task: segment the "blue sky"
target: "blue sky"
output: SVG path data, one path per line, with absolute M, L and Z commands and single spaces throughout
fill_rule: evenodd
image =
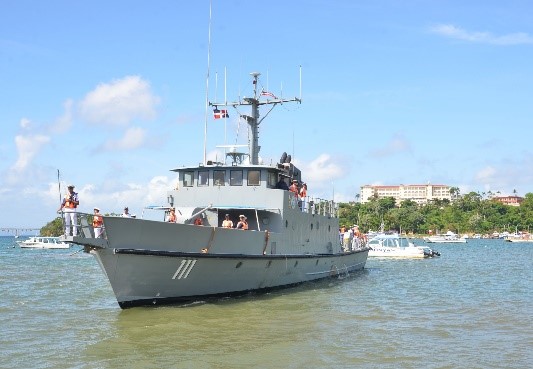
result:
M 266 162 L 277 161 L 285 150 L 302 170 L 311 196 L 334 197 L 338 201 L 353 201 L 361 185 L 434 183 L 459 187 L 462 193 L 473 191 L 523 195 L 533 190 L 533 4 L 529 1 L 425 1 L 421 0 L 387 1 L 261 1 L 212 1 L 209 99 L 230 100 L 251 94 L 250 72 L 262 72 L 261 87 L 288 98 L 299 95 L 299 66 L 302 65 L 302 104 L 289 104 L 276 108 L 260 127 L 261 158 Z M 98 205 L 104 213 L 121 211 L 126 204 L 132 213 L 140 214 L 145 205 L 164 204 L 167 190 L 176 184 L 176 176 L 170 169 L 203 161 L 209 12 L 209 1 L 51 1 L 3 0 L 0 6 L 0 227 L 41 227 L 55 217 L 59 202 L 57 170 L 63 191 L 72 182 L 80 196 L 80 210 L 89 212 Z M 236 112 L 231 110 L 229 120 L 213 120 L 209 111 L 206 150 L 209 158 L 215 158 L 218 144 L 247 142 L 246 126 L 238 121 Z

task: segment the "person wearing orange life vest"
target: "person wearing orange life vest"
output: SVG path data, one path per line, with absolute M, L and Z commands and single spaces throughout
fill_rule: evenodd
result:
M 300 190 L 298 195 L 299 199 L 299 203 L 301 210 L 305 210 L 305 205 L 307 194 L 307 187 L 306 183 L 302 183 L 302 186 Z
M 68 185 L 68 193 L 64 197 L 60 206 L 58 212 L 62 211 L 64 215 L 65 227 L 65 236 L 71 235 L 71 225 L 72 227 L 72 236 L 77 236 L 77 216 L 76 209 L 79 204 L 79 200 L 78 193 L 74 192 L 75 185 Z
M 297 197 L 298 195 L 298 182 L 295 178 L 295 180 L 293 180 L 291 186 L 289 187 L 289 191 L 293 192 Z
M 176 219 L 175 208 L 171 207 L 173 208 L 170 208 L 169 216 L 168 218 L 168 222 L 176 223 L 177 217 Z
M 103 220 L 101 212 L 100 214 L 100 210 L 98 207 L 94 207 L 93 221 L 92 223 L 94 231 L 95 237 L 96 238 L 100 238 L 100 237 L 103 232 Z

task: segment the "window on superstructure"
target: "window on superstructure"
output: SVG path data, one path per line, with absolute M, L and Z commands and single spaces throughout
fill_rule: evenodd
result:
M 198 172 L 198 179 L 197 186 L 208 186 L 209 184 L 208 177 L 209 179 L 209 171 L 205 170 L 202 170 Z
M 230 173 L 230 185 L 233 186 L 242 186 L 243 182 L 243 175 L 242 170 L 231 170 Z
M 258 170 L 249 170 L 247 174 L 248 178 L 247 177 L 248 185 L 249 186 L 256 186 L 260 185 L 260 171 Z
M 215 170 L 213 174 L 213 179 L 215 187 L 216 186 L 224 186 L 225 184 L 225 171 L 221 170 Z
M 192 187 L 194 182 L 194 172 L 192 171 L 188 172 L 184 172 L 183 175 L 183 186 L 186 187 Z
M 268 180 L 267 178 L 268 183 L 268 187 L 273 187 L 275 188 L 277 184 L 277 174 L 274 172 L 268 172 Z

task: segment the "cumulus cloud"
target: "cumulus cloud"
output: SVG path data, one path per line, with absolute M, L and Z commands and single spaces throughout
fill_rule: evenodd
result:
M 145 141 L 146 137 L 146 132 L 144 129 L 137 127 L 133 127 L 126 130 L 123 137 L 118 140 L 111 140 L 104 144 L 103 149 L 107 151 L 125 150 L 129 150 L 137 148 L 143 145 Z
M 344 174 L 343 169 L 339 164 L 333 161 L 330 155 L 326 154 L 322 154 L 308 164 L 302 164 L 302 170 L 304 174 L 305 172 L 305 177 L 308 182 L 312 182 L 316 187 L 323 183 L 326 184 L 330 184 L 334 180 L 340 177 Z
M 155 107 L 159 104 L 160 99 L 152 93 L 149 83 L 138 76 L 128 76 L 121 79 L 114 80 L 110 83 L 103 83 L 97 86 L 93 91 L 89 92 L 79 104 L 80 115 L 89 122 L 97 124 L 126 125 L 135 119 L 154 119 L 156 115 Z
M 451 24 L 442 24 L 431 27 L 430 31 L 437 34 L 447 37 L 460 40 L 478 43 L 482 43 L 498 45 L 510 45 L 529 44 L 533 44 L 533 37 L 527 33 L 521 32 L 502 35 L 498 36 L 494 35 L 489 32 L 476 32 L 468 31 Z

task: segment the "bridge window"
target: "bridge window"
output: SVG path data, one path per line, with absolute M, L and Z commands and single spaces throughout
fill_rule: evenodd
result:
M 217 186 L 224 186 L 225 184 L 225 171 L 221 170 L 215 170 L 213 174 L 214 185 Z
M 230 185 L 233 186 L 242 186 L 243 182 L 243 174 L 242 170 L 231 170 L 230 173 Z
M 268 187 L 273 187 L 275 188 L 277 184 L 278 179 L 277 178 L 277 174 L 274 172 L 268 172 L 268 180 L 267 178 L 268 183 Z
M 205 170 L 205 171 L 203 170 L 198 172 L 198 181 L 197 185 L 200 186 L 208 186 L 209 182 L 208 183 L 209 171 Z
M 258 170 L 249 170 L 248 173 L 248 185 L 251 186 L 256 186 L 260 185 L 260 171 Z
M 183 186 L 186 187 L 192 187 L 194 182 L 194 173 L 193 171 L 183 172 Z

